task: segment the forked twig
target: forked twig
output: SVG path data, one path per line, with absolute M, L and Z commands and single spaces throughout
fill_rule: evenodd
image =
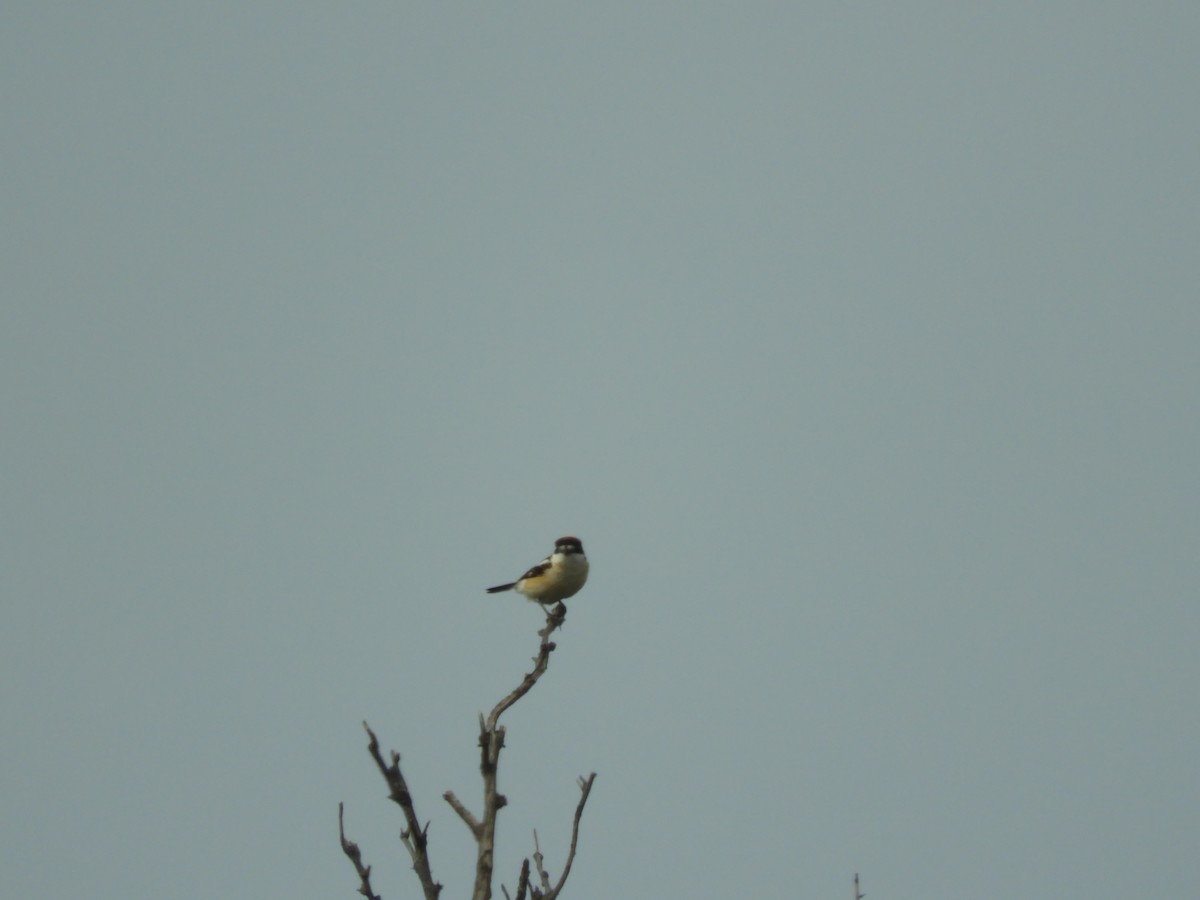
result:
M 427 840 L 428 822 L 424 828 L 420 826 L 406 781 L 400 769 L 400 754 L 392 750 L 389 765 L 384 762 L 377 737 L 364 720 L 363 726 L 369 737 L 368 749 L 389 787 L 389 797 L 400 806 L 404 814 L 407 826 L 401 833 L 401 839 L 413 859 L 413 867 L 421 883 L 426 900 L 437 900 L 443 885 L 433 880 L 427 850 Z

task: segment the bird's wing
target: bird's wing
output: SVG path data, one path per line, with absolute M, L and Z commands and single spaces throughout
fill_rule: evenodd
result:
M 543 574 L 551 568 L 551 559 L 548 557 L 540 563 L 532 567 L 522 575 L 520 580 L 534 578 Z

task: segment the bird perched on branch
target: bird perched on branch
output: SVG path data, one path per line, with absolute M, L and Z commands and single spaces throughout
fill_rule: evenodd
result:
M 487 593 L 497 593 L 514 589 L 532 601 L 545 605 L 554 604 L 574 595 L 584 586 L 588 575 L 589 565 L 579 538 L 565 535 L 556 541 L 554 552 L 544 560 L 531 568 L 517 581 L 488 588 Z

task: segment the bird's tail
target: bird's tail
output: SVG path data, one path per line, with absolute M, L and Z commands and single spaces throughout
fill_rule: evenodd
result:
M 517 582 L 487 588 L 486 593 L 496 593 L 510 590 L 516 586 Z

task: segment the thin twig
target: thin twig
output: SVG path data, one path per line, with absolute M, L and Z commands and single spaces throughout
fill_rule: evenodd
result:
M 573 821 L 571 842 L 567 859 L 562 873 L 552 892 L 548 894 L 546 900 L 552 900 L 556 898 L 565 884 L 570 872 L 576 852 L 581 817 L 596 776 L 594 771 L 586 780 L 581 777 L 577 780 L 581 791 L 581 796 L 576 808 Z
M 522 864 L 518 884 L 517 900 L 525 900 L 526 894 L 529 888 L 529 882 L 530 868 L 529 859 L 525 858 Z
M 443 798 L 447 801 L 463 820 L 471 831 L 474 837 L 478 840 L 483 827 L 478 820 L 470 813 L 452 791 L 448 791 L 443 794 Z
M 363 863 L 360 849 L 355 842 L 347 840 L 344 828 L 344 804 L 339 803 L 338 815 L 339 833 L 342 850 L 351 861 L 355 867 L 361 882 L 358 892 L 369 900 L 381 900 L 380 896 L 373 892 L 370 882 L 371 867 Z
M 427 836 L 428 824 L 422 828 L 417 817 L 412 798 L 400 769 L 400 754 L 392 750 L 390 764 L 385 764 L 381 754 L 378 739 L 365 720 L 363 726 L 369 737 L 368 749 L 389 787 L 389 797 L 400 806 L 404 814 L 407 826 L 401 833 L 401 839 L 413 859 L 413 867 L 421 883 L 426 900 L 437 900 L 443 885 L 433 880 L 427 850 Z
M 549 876 L 543 865 L 543 856 L 541 852 L 536 828 L 533 833 L 534 839 L 535 851 L 533 855 L 533 859 L 541 881 L 542 891 L 540 892 L 535 891 L 534 897 L 543 897 L 544 893 L 550 890 Z
M 582 776 L 578 780 L 578 784 L 581 790 L 581 796 L 576 808 L 572 829 L 572 836 L 568 856 L 559 879 L 553 888 L 549 890 L 548 877 L 542 867 L 540 850 L 536 851 L 535 856 L 546 892 L 540 895 L 541 900 L 555 900 L 564 886 L 570 873 L 576 851 L 581 817 L 596 776 L 594 772 L 585 780 Z M 537 845 L 536 830 L 535 832 L 535 849 Z
M 560 603 L 555 607 L 547 612 L 546 626 L 538 632 L 541 639 L 538 655 L 534 659 L 535 667 L 512 692 L 496 704 L 487 721 L 488 731 L 496 730 L 499 717 L 509 708 L 529 691 L 547 669 L 550 655 L 557 645 L 549 640 L 551 634 L 565 623 L 566 607 Z

